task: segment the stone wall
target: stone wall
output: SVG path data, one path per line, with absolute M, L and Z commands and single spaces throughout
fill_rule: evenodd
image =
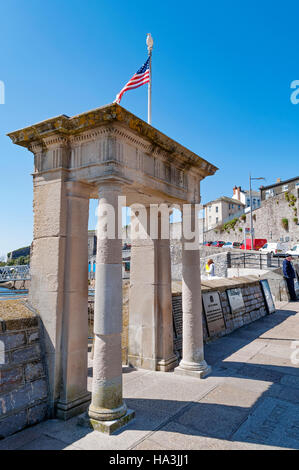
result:
M 0 439 L 45 419 L 47 412 L 47 406 L 48 390 L 45 369 L 42 357 L 42 351 L 40 341 L 40 333 L 38 319 L 21 301 L 11 301 L 0 301 Z
M 219 292 L 225 324 L 225 328 L 212 335 L 209 335 L 205 317 L 203 314 L 203 323 L 204 341 L 207 342 L 215 338 L 228 334 L 233 331 L 266 315 L 267 311 L 259 279 L 255 276 L 249 276 L 230 279 L 223 279 L 208 281 L 202 281 L 201 288 L 203 293 L 213 292 L 217 291 Z M 181 282 L 173 282 L 172 288 L 173 292 L 172 297 L 172 304 L 174 323 L 174 349 L 177 355 L 180 356 L 182 345 L 182 305 Z M 122 360 L 123 364 L 127 364 L 128 352 L 128 334 L 129 312 L 129 282 L 123 282 L 123 321 L 122 344 Z M 236 312 L 232 313 L 229 304 L 227 293 L 227 289 L 237 288 L 241 288 L 244 301 L 245 307 Z M 91 301 L 90 308 L 90 312 L 93 317 L 93 304 Z
M 201 246 L 200 251 L 200 266 L 202 276 L 206 275 L 205 266 L 208 260 L 208 259 L 212 258 L 214 262 L 215 266 L 215 275 L 218 277 L 227 277 L 227 252 L 222 250 L 221 248 L 213 247 L 209 247 Z M 182 247 L 181 242 L 176 242 L 172 241 L 170 245 L 171 257 L 171 268 L 172 280 L 176 280 L 180 281 L 182 278 Z
M 203 307 L 203 328 L 204 342 L 226 335 L 237 329 L 258 319 L 266 315 L 267 313 L 266 305 L 259 280 L 253 276 L 222 280 L 204 281 L 201 286 L 203 293 L 219 292 L 220 300 L 224 319 L 225 327 L 220 329 L 211 335 L 209 332 L 208 326 Z M 174 342 L 177 355 L 181 357 L 182 337 L 182 333 L 180 326 L 182 323 L 182 295 L 178 288 L 177 292 L 173 293 L 173 303 L 174 323 L 177 327 L 175 333 Z M 241 290 L 245 306 L 232 314 L 228 299 L 227 289 L 240 288 Z
M 253 211 L 253 225 L 255 233 L 255 238 L 265 238 L 269 242 L 286 241 L 289 246 L 293 246 L 296 242 L 299 242 L 299 225 L 294 220 L 295 216 L 299 218 L 299 203 L 298 199 L 294 202 L 294 206 L 291 206 L 289 201 L 286 200 L 285 193 L 282 193 L 263 202 L 261 207 Z M 234 230 L 226 231 L 212 230 L 205 232 L 205 241 L 215 241 L 219 240 L 228 241 L 243 241 L 243 234 L 240 230 L 243 226 L 250 227 L 250 214 L 248 213 L 245 221 L 240 219 Z M 288 219 L 289 226 L 287 231 L 282 225 L 282 218 Z M 297 197 L 294 190 L 293 196 Z M 293 208 L 297 208 L 297 216 L 296 212 Z

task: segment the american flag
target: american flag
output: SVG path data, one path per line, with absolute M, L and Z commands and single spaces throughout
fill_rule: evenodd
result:
M 129 90 L 137 88 L 149 82 L 150 80 L 150 56 L 147 60 L 133 76 L 123 88 L 116 97 L 115 102 L 119 104 L 124 93 Z

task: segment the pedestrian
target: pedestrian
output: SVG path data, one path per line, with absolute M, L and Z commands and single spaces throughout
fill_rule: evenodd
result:
M 295 277 L 296 279 L 296 274 L 293 266 L 291 262 L 293 257 L 289 255 L 284 259 L 283 264 L 283 275 L 286 281 L 291 302 L 292 301 L 297 301 L 297 297 L 295 292 L 294 281 Z
M 215 267 L 214 263 L 212 259 L 209 259 L 207 262 L 206 267 L 206 271 L 209 277 L 210 278 L 215 276 Z

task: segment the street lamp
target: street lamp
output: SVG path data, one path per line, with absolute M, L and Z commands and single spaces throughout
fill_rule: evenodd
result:
M 249 182 L 250 200 L 250 225 L 251 243 L 251 250 L 253 250 L 253 226 L 252 209 L 252 198 L 251 181 L 254 180 L 265 180 L 265 178 L 263 177 L 256 177 L 258 178 L 251 177 L 251 174 L 249 174 Z

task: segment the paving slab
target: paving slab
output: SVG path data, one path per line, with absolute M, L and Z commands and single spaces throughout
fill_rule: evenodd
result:
M 229 439 L 245 420 L 250 412 L 250 408 L 245 408 L 238 406 L 226 406 L 213 403 L 204 403 L 200 402 L 192 405 L 189 409 L 173 420 L 187 427 L 191 430 L 190 431 L 194 430 L 196 434 L 200 433 L 201 436 L 214 437 L 226 439 Z
M 246 421 L 233 436 L 233 440 L 242 441 L 275 446 L 286 448 L 299 449 L 299 407 L 291 403 L 274 398 L 266 397 L 261 402 L 259 406 L 248 417 Z
M 299 339 L 299 305 L 283 304 L 284 309 L 243 327 L 229 335 L 213 341 L 205 346 L 205 358 L 213 366 L 212 374 L 203 380 L 190 377 L 178 376 L 172 373 L 156 372 L 141 369 L 123 368 L 124 397 L 128 406 L 136 411 L 135 419 L 111 436 L 78 426 L 76 417 L 66 422 L 56 419 L 43 422 L 0 441 L 0 449 L 107 450 L 119 450 L 134 449 L 138 450 L 205 449 L 262 449 L 299 449 L 299 367 L 290 361 L 291 341 Z M 89 370 L 88 385 L 90 390 L 92 380 L 92 361 L 89 357 Z
M 159 450 L 163 449 L 180 450 L 269 450 L 282 449 L 278 447 L 241 442 L 231 441 L 203 436 L 199 432 L 197 435 L 195 430 L 190 431 L 190 428 L 176 422 L 171 422 L 151 436 L 138 444 L 133 450 Z

